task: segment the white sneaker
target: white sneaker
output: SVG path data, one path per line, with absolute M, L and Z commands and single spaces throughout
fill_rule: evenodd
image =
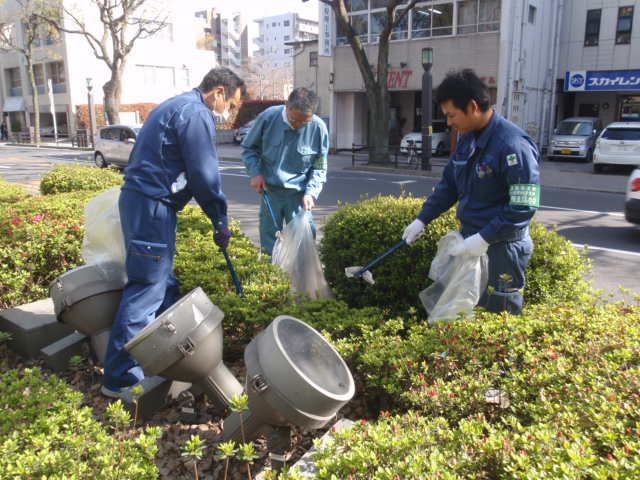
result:
M 102 385 L 100 390 L 103 395 L 110 398 L 119 399 L 125 399 L 126 393 L 129 388 L 122 388 L 117 390 L 113 390 L 103 385 Z

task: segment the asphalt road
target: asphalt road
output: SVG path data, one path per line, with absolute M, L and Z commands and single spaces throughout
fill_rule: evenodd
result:
M 622 286 L 634 292 L 640 292 L 640 276 L 637 272 L 640 261 L 640 228 L 626 222 L 623 215 L 624 195 L 620 193 L 608 193 L 578 190 L 571 184 L 565 188 L 542 188 L 542 205 L 536 216 L 537 220 L 547 225 L 555 225 L 559 233 L 578 246 L 589 245 L 589 255 L 594 265 L 593 281 L 595 287 L 603 289 L 615 299 L 630 299 L 629 295 L 620 291 L 618 287 Z M 338 202 L 354 203 L 367 196 L 382 195 L 397 195 L 404 191 L 422 197 L 429 194 L 437 182 L 434 178 L 372 172 L 363 172 L 333 168 L 329 172 L 328 181 L 315 211 L 317 224 L 322 225 L 328 216 L 338 208 Z M 65 150 L 39 149 L 20 147 L 0 146 L 0 174 L 10 181 L 31 185 L 32 191 L 37 191 L 37 185 L 42 175 L 57 163 L 91 163 L 91 153 Z M 258 235 L 257 213 L 259 196 L 249 187 L 249 180 L 241 164 L 226 161 L 221 163 L 225 192 L 230 202 L 230 214 L 241 222 L 242 230 L 257 243 Z M 584 175 L 591 171 L 590 165 L 561 162 L 543 162 L 542 167 L 548 174 L 573 172 Z M 607 177 L 594 177 L 597 186 L 598 178 L 610 181 L 618 176 L 621 183 L 628 174 L 628 170 L 607 172 Z

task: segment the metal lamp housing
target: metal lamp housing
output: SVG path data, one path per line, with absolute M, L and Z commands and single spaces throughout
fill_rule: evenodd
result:
M 146 375 L 159 376 L 173 380 L 193 383 L 201 387 L 210 399 L 228 405 L 232 397 L 243 393 L 243 387 L 222 362 L 223 342 L 222 320 L 224 316 L 223 312 L 213 304 L 199 286 L 183 297 L 149 324 L 125 345 L 125 349 L 139 362 Z
M 277 317 L 266 329 L 253 339 L 245 350 L 244 358 L 247 370 L 246 390 L 249 400 L 249 412 L 235 412 L 225 419 L 223 436 L 227 439 L 241 441 L 243 434 L 246 441 L 268 431 L 271 427 L 292 424 L 304 429 L 321 428 L 334 418 L 337 411 L 354 397 L 355 389 L 353 378 L 346 364 L 335 349 L 314 329 L 296 318 L 284 315 Z
M 49 292 L 54 304 L 54 311 L 57 319 L 90 338 L 93 351 L 99 363 L 103 364 L 111 328 L 117 314 L 124 286 L 126 282 L 126 274 L 122 265 L 114 263 L 82 265 L 63 274 L 50 283 Z

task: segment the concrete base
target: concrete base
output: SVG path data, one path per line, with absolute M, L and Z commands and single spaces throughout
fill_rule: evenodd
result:
M 82 344 L 88 340 L 86 336 L 78 332 L 75 332 L 41 349 L 40 352 L 44 359 L 45 364 L 55 372 L 61 372 L 68 369 L 70 360 L 74 355 L 82 355 Z
M 25 357 L 31 359 L 39 355 L 41 349 L 68 335 L 72 334 L 74 330 L 56 320 L 52 299 L 47 298 L 36 302 L 0 311 L 0 329 L 10 333 L 12 337 L 8 344 L 11 349 Z
M 182 382 L 175 382 L 159 377 L 156 376 L 152 377 L 145 377 L 142 382 L 143 393 L 137 399 L 137 416 L 138 420 L 149 419 L 160 410 L 165 407 L 169 399 L 178 396 L 181 392 L 190 388 L 191 384 Z M 133 396 L 130 392 L 126 392 L 122 400 L 130 411 L 132 415 L 135 415 L 136 406 Z
M 314 478 L 317 474 L 317 468 L 312 458 L 312 457 L 318 449 L 314 446 L 309 450 L 294 464 L 292 468 L 297 470 L 301 477 L 306 478 Z M 354 423 L 353 421 L 345 418 L 339 420 L 321 437 L 320 444 L 320 448 L 325 444 L 331 441 L 331 437 L 332 429 L 339 431 L 350 428 Z

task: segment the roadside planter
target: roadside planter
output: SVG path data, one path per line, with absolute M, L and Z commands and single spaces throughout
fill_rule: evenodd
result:
M 97 264 L 83 265 L 67 272 L 57 278 L 50 284 L 49 291 L 54 304 L 54 311 L 57 319 L 90 338 L 92 349 L 99 363 L 103 365 L 111 328 L 117 314 L 123 289 L 126 282 L 126 274 L 121 265 L 111 263 Z

